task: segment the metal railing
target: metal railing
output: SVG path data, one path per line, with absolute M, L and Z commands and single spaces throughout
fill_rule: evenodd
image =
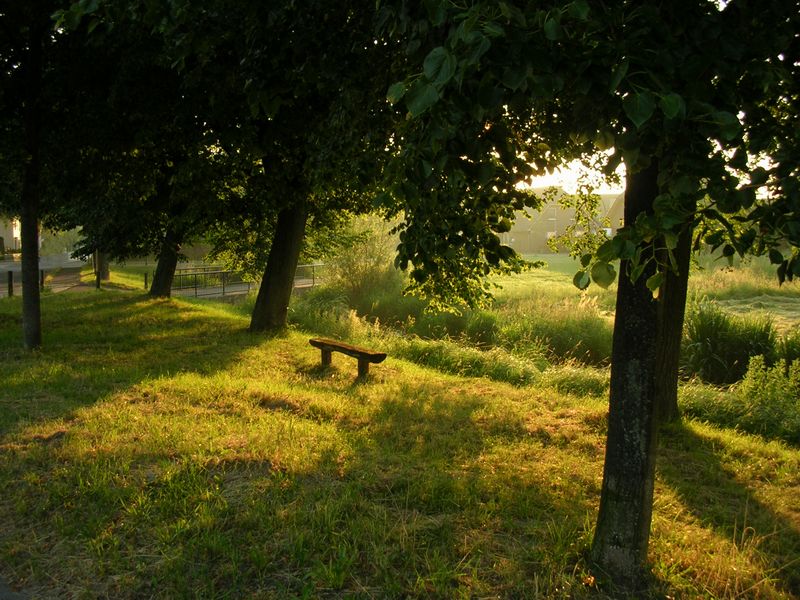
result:
M 197 297 L 225 296 L 249 293 L 254 288 L 258 286 L 258 282 L 245 281 L 240 273 L 215 267 L 191 267 L 176 270 L 171 290 L 177 295 L 187 295 Z M 295 275 L 294 284 L 294 289 L 310 289 L 319 284 L 323 264 L 316 263 L 310 264 L 298 265 Z
M 47 289 L 53 292 L 59 292 L 74 287 L 80 283 L 80 271 L 82 267 L 66 267 L 60 268 L 48 269 L 50 270 L 39 269 L 38 277 L 39 287 L 41 291 Z M 21 272 L 18 270 L 7 270 L 4 274 L 2 284 L 0 287 L 0 297 L 11 297 L 17 295 L 21 295 L 22 289 L 22 283 Z
M 195 297 L 210 296 L 223 296 L 249 293 L 253 284 L 252 282 L 243 280 L 242 275 L 234 271 L 222 270 L 213 270 L 203 268 L 194 270 L 184 269 L 176 272 L 173 280 L 172 291 L 179 295 L 191 295 Z

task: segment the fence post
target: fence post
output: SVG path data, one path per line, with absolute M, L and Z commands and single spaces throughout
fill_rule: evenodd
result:
M 225 287 L 226 285 L 226 272 L 222 271 L 221 279 L 222 281 L 222 295 L 224 298 L 226 291 Z
M 12 297 L 14 293 L 13 284 L 13 271 L 9 270 L 7 274 L 8 296 L 8 297 Z
M 198 293 L 198 280 L 197 273 L 195 273 L 194 276 L 194 296 L 197 297 Z
M 146 270 L 144 273 L 144 289 L 147 290 L 148 288 L 148 274 Z

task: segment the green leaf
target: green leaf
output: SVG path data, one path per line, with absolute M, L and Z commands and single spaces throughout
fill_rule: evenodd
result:
M 393 105 L 400 101 L 406 93 L 406 86 L 404 82 L 396 82 L 389 87 L 386 97 L 389 102 Z
M 569 9 L 571 15 L 577 19 L 582 21 L 586 21 L 588 17 L 590 10 L 589 3 L 585 0 L 575 0 L 571 5 Z
M 527 68 L 523 65 L 516 65 L 518 66 L 509 67 L 505 69 L 501 80 L 504 86 L 514 91 L 518 90 L 522 86 L 526 79 L 527 75 Z
M 646 281 L 646 285 L 648 289 L 652 292 L 657 292 L 663 283 L 665 276 L 664 272 L 659 272 L 649 277 Z
M 553 41 L 558 40 L 561 36 L 561 28 L 560 24 L 558 20 L 552 17 L 548 17 L 545 22 L 543 27 L 545 36 L 548 40 Z
M 475 34 L 470 42 L 472 49 L 466 60 L 467 64 L 473 65 L 478 63 L 483 55 L 488 51 L 491 46 L 490 40 L 484 35 L 475 31 Z
M 677 246 L 679 237 L 677 233 L 671 232 L 665 232 L 664 237 L 665 245 L 668 250 L 674 250 Z
M 581 257 L 580 262 L 582 267 L 585 268 L 590 264 L 592 258 L 592 254 L 585 254 Z
M 578 289 L 583 290 L 587 289 L 591 281 L 588 273 L 584 270 L 579 270 L 573 278 L 573 283 Z
M 434 27 L 440 26 L 444 21 L 446 17 L 446 11 L 444 3 L 438 0 L 425 0 L 424 4 L 428 13 L 429 19 Z
M 768 180 L 769 174 L 764 168 L 758 167 L 750 172 L 750 180 L 753 185 L 760 186 L 765 184 Z
M 719 111 L 713 114 L 714 122 L 720 127 L 720 137 L 726 141 L 731 141 L 738 137 L 741 130 L 741 125 L 737 117 L 732 113 L 725 111 Z
M 598 248 L 595 253 L 598 259 L 602 262 L 607 262 L 617 258 L 616 253 L 615 245 L 613 240 L 608 240 L 601 244 Z
M 655 101 L 653 95 L 647 91 L 627 95 L 623 101 L 623 109 L 628 117 L 638 129 L 651 117 L 655 109 Z
M 790 274 L 796 275 L 796 276 L 800 277 L 800 255 L 796 255 L 789 261 L 787 261 Z
M 632 259 L 636 254 L 636 246 L 633 242 L 629 240 L 625 240 L 619 255 L 619 258 L 624 259 Z
M 505 34 L 505 30 L 500 24 L 490 21 L 485 23 L 483 27 L 483 31 L 490 37 L 501 37 Z
M 670 93 L 661 97 L 659 103 L 660 107 L 665 116 L 669 119 L 684 118 L 686 113 L 686 106 L 682 97 L 675 93 Z
M 609 86 L 609 92 L 612 93 L 615 91 L 627 73 L 629 66 L 629 62 L 626 58 L 616 67 L 613 73 Z
M 423 64 L 423 71 L 426 77 L 432 82 L 438 86 L 442 86 L 450 80 L 455 72 L 456 66 L 456 59 L 450 52 L 443 47 L 440 46 L 433 49 L 426 57 Z
M 601 287 L 605 289 L 606 288 L 613 283 L 616 277 L 616 272 L 614 268 L 611 264 L 604 262 L 598 262 L 592 267 L 591 274 L 592 279 Z
M 407 93 L 405 97 L 406 106 L 412 117 L 418 117 L 426 111 L 437 102 L 439 98 L 439 94 L 435 86 L 431 83 L 424 84 L 416 83 Z
M 769 257 L 771 264 L 780 264 L 784 262 L 784 258 L 781 252 L 776 249 L 770 249 L 769 253 Z
M 788 265 L 788 261 L 780 263 L 777 269 L 777 274 L 780 286 L 785 282 Z
M 77 5 L 73 5 L 70 9 L 63 13 L 63 22 L 67 30 L 75 31 L 79 26 L 83 15 Z
M 611 131 L 607 130 L 600 130 L 597 134 L 594 140 L 594 144 L 598 150 L 602 151 L 607 150 L 614 147 L 615 140 L 615 136 Z

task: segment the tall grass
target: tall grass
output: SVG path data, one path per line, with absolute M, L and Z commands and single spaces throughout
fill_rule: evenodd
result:
M 680 388 L 680 402 L 685 414 L 724 427 L 728 427 L 760 435 L 767 438 L 780 439 L 795 445 L 800 445 L 800 361 L 789 364 L 784 362 L 769 367 L 762 356 L 755 356 L 750 361 L 746 375 L 740 382 L 725 390 L 694 382 L 688 383 Z
M 772 365 L 777 357 L 777 334 L 769 318 L 756 318 L 752 319 L 733 316 L 725 312 L 709 301 L 700 301 L 689 306 L 687 310 L 684 341 L 681 358 L 683 372 L 687 375 L 697 375 L 705 381 L 716 384 L 730 384 L 742 379 L 746 373 L 749 361 L 753 356 L 763 356 L 766 363 Z
M 599 366 L 607 365 L 610 358 L 612 322 L 599 306 L 597 295 L 582 294 L 560 275 L 556 281 L 548 273 L 541 273 L 540 281 L 525 276 L 527 292 L 512 284 L 501 294 L 492 310 L 466 310 L 458 314 L 443 312 L 431 312 L 423 300 L 401 293 L 405 283 L 403 275 L 386 264 L 375 263 L 370 259 L 368 264 L 334 271 L 339 273 L 321 288 L 312 291 L 295 300 L 292 310 L 293 319 L 300 324 L 310 324 L 309 316 L 315 320 L 330 317 L 341 322 L 341 315 L 351 308 L 360 316 L 401 333 L 427 340 L 443 340 L 460 343 L 482 350 L 504 350 L 516 356 L 538 362 L 544 357 L 550 363 L 577 363 Z M 363 252 L 355 248 L 342 264 L 351 265 Z M 337 324 L 331 323 L 325 326 L 337 330 Z

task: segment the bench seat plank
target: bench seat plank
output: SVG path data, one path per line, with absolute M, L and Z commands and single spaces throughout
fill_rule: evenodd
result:
M 388 355 L 383 352 L 377 352 L 347 344 L 333 340 L 321 338 L 313 338 L 308 341 L 314 347 L 331 352 L 336 351 L 361 360 L 365 360 L 371 363 L 381 363 Z
M 382 352 L 377 352 L 343 343 L 333 340 L 321 338 L 313 338 L 308 341 L 313 346 L 321 349 L 321 362 L 323 367 L 327 367 L 331 365 L 332 352 L 339 352 L 358 359 L 358 375 L 360 379 L 367 376 L 370 363 L 379 363 L 386 359 L 387 354 Z

